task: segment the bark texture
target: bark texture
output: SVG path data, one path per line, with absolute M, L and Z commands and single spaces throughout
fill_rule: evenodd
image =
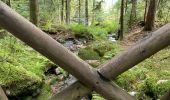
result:
M 65 21 L 64 20 L 64 0 L 61 0 L 61 22 Z
M 124 25 L 124 0 L 121 0 L 121 5 L 120 18 L 120 33 L 118 35 L 120 36 L 118 36 L 121 41 L 123 39 L 123 35 Z
M 70 6 L 70 1 L 72 0 L 66 0 L 66 23 L 69 24 L 70 24 L 70 11 L 71 7 Z
M 149 31 L 151 31 L 154 27 L 155 18 L 156 12 L 157 0 L 150 0 L 150 2 L 147 14 L 145 25 L 144 30 Z
M 85 25 L 88 25 L 89 21 L 88 23 L 89 18 L 88 13 L 88 0 L 85 0 Z
M 129 28 L 131 29 L 133 24 L 136 22 L 136 10 L 137 4 L 137 0 L 132 0 L 132 5 L 130 17 L 129 24 Z
M 34 25 L 38 25 L 38 0 L 30 0 L 30 20 Z

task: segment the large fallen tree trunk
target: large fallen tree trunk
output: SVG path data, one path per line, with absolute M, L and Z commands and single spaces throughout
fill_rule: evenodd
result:
M 5 94 L 2 88 L 0 86 L 0 100 L 8 100 L 7 96 Z
M 119 75 L 131 68 L 135 65 L 139 63 L 145 59 L 151 56 L 162 49 L 170 45 L 170 23 L 168 24 L 167 24 L 156 31 L 152 33 L 152 36 L 148 38 L 143 40 L 126 50 L 124 52 L 110 60 L 110 61 L 103 65 L 103 66 L 104 67 L 100 66 L 99 72 L 104 78 L 109 79 L 113 79 L 117 77 Z M 64 98 L 65 96 L 65 100 L 69 99 L 67 98 L 72 98 L 77 96 L 82 97 L 90 93 L 92 91 L 90 91 L 85 87 L 77 81 L 77 82 L 73 84 L 64 90 L 62 91 L 61 91 Z M 51 99 L 53 100 L 57 100 L 57 99 L 59 96 L 58 92 L 57 94 L 52 97 Z M 80 87 L 79 92 L 79 94 L 75 94 L 76 90 L 77 89 L 72 87 Z M 73 94 L 67 95 L 67 91 L 69 91 L 69 89 L 73 89 L 71 90 Z
M 18 14 L 13 10 L 6 5 L 4 3 L 0 2 L 0 26 L 1 26 L 23 41 L 49 59 L 60 66 L 67 71 L 73 75 L 80 81 L 88 87 L 89 89 L 94 90 L 105 98 L 109 100 L 131 100 L 135 99 L 126 92 L 119 88 L 118 86 L 111 82 L 103 80 L 96 70 L 91 68 L 91 66 L 72 53 L 63 46 L 49 36 L 34 25 Z

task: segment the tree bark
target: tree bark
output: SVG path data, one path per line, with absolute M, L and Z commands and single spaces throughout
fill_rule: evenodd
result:
M 78 14 L 79 12 L 79 25 L 81 22 L 81 0 L 77 0 L 79 1 L 79 7 L 78 12 L 79 10 Z
M 64 0 L 61 0 L 61 21 L 63 24 L 64 18 Z
M 145 59 L 151 56 L 162 49 L 170 45 L 170 23 L 162 27 L 153 33 L 152 37 L 146 39 L 141 42 L 140 42 L 133 46 L 128 49 L 119 55 L 111 59 L 110 61 L 103 65 L 103 67 L 99 66 L 99 68 L 100 68 L 98 72 L 106 79 L 114 79 L 119 75 L 131 68 L 135 65 L 141 62 Z M 93 91 L 88 90 L 87 87 L 85 87 L 80 83 L 77 81 L 72 85 L 67 88 L 66 89 L 68 90 L 66 91 L 64 90 L 62 91 L 63 97 L 68 98 L 64 100 L 66 100 L 69 98 L 71 98 L 71 96 L 75 97 L 77 96 L 82 97 L 88 94 Z M 68 91 L 70 87 L 72 92 L 70 95 L 65 97 L 65 95 L 67 95 L 67 92 Z M 79 94 L 72 94 L 75 93 L 77 90 L 78 89 L 73 87 L 75 87 L 79 87 Z M 69 100 L 75 100 L 73 99 L 75 98 L 71 99 Z M 58 100 L 56 99 L 51 99 L 54 100 Z
M 88 25 L 88 20 L 89 22 L 88 18 L 89 20 L 88 11 L 88 0 L 85 0 L 85 25 L 89 26 Z
M 146 23 L 146 17 L 148 5 L 148 0 L 145 0 L 145 6 L 144 19 L 144 23 Z
M 95 12 L 96 0 L 93 0 L 93 6 L 92 13 L 93 11 L 92 20 L 92 25 L 95 21 L 95 15 L 96 13 Z
M 38 0 L 30 0 L 30 20 L 33 24 L 37 26 L 38 24 Z
M 132 0 L 132 5 L 130 17 L 129 24 L 129 28 L 131 29 L 133 24 L 135 23 L 136 19 L 136 10 L 137 4 L 137 0 Z
M 13 10 L 4 4 L 5 3 L 0 2 L 0 25 L 7 30 L 27 44 L 43 55 L 45 56 L 56 64 L 57 64 L 74 76 L 81 82 L 91 90 L 94 90 L 105 98 L 109 100 L 118 100 L 116 99 L 123 100 L 133 100 L 135 99 L 126 92 L 121 89 L 116 85 L 113 83 L 109 81 L 104 80 L 98 73 L 97 71 L 84 61 L 82 60 L 62 45 L 53 39 L 34 25 L 18 14 Z
M 154 26 L 155 18 L 156 12 L 157 0 L 150 0 L 149 8 L 147 14 L 145 25 L 144 29 L 145 31 L 149 31 L 153 30 Z
M 121 41 L 123 39 L 124 25 L 124 0 L 121 0 L 121 5 L 120 18 L 120 34 L 119 32 L 118 36 Z
M 70 6 L 70 1 L 72 0 L 66 0 L 66 23 L 69 24 L 70 24 L 70 11 L 71 7 Z
M 0 100 L 8 100 L 8 99 L 2 88 L 0 86 Z

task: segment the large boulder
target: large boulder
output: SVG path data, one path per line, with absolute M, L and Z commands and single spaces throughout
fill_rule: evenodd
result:
M 33 73 L 29 71 L 28 71 L 22 67 L 16 66 L 12 66 L 11 64 L 7 63 L 0 63 L 1 64 L 0 71 L 1 72 L 0 75 L 0 85 L 4 88 L 7 95 L 10 96 L 15 96 L 13 97 L 20 95 L 24 95 L 33 93 L 33 91 L 34 91 L 40 87 L 42 82 L 42 78 L 41 78 Z

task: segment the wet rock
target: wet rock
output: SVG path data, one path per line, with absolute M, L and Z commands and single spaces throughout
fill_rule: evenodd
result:
M 101 64 L 99 60 L 86 60 L 87 63 L 94 67 L 97 67 Z

